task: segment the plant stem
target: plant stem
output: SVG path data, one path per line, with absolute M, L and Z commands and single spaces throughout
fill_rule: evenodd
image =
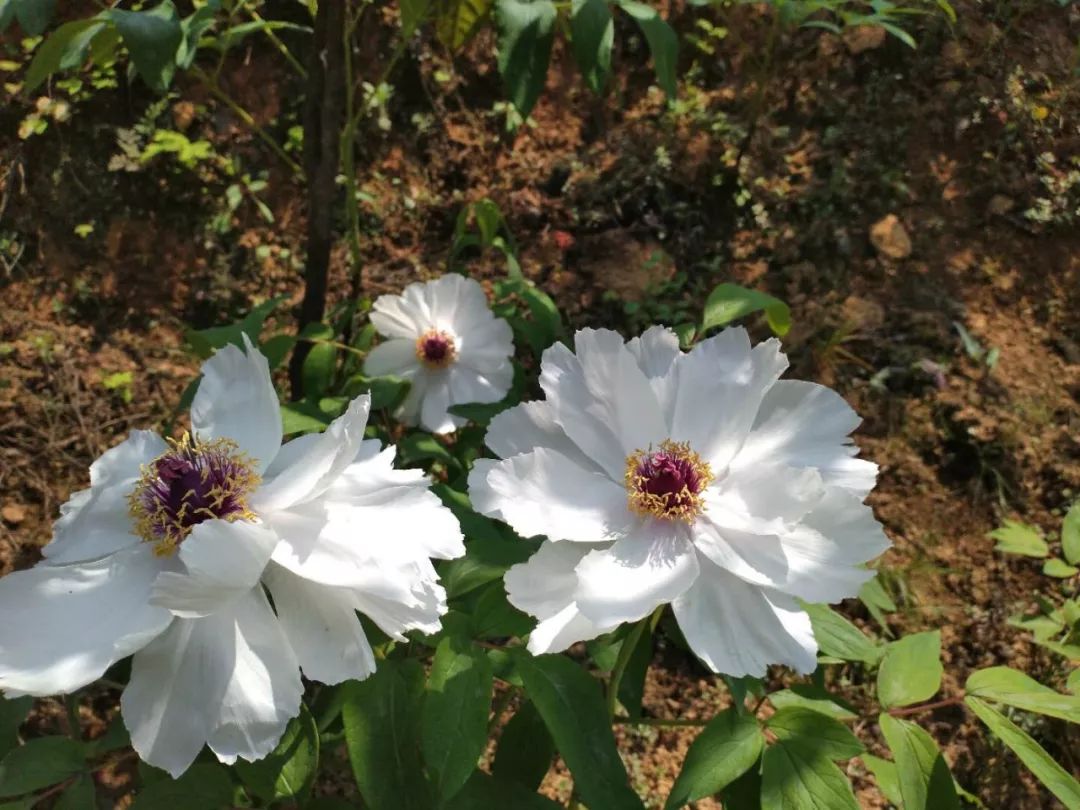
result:
M 502 715 L 512 700 L 517 691 L 517 687 L 509 686 L 499 697 L 496 701 L 493 707 L 493 711 L 488 726 L 488 736 L 490 737 L 493 732 L 498 725 Z
M 281 39 L 276 35 L 268 22 L 253 8 L 248 8 L 247 10 L 252 19 L 264 25 L 263 32 L 290 64 L 300 77 L 306 79 L 308 74 L 306 69 L 300 62 L 291 52 Z
M 706 720 L 684 719 L 677 718 L 673 719 L 659 718 L 621 718 L 614 718 L 613 723 L 620 725 L 636 725 L 656 727 L 701 727 L 706 725 L 710 721 Z
M 256 122 L 251 114 L 242 107 L 223 90 L 214 78 L 198 67 L 193 65 L 191 69 L 192 73 L 205 84 L 211 95 L 223 103 L 261 140 L 297 175 L 303 176 L 303 170 L 265 130 Z
M 922 704 L 914 706 L 890 709 L 886 713 L 894 717 L 901 717 L 955 705 L 961 704 L 965 698 L 963 694 L 953 697 L 929 703 Z

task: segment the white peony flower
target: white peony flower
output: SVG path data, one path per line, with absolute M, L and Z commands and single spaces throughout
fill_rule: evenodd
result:
M 863 500 L 875 483 L 876 465 L 854 457 L 858 450 L 847 438 L 860 419 L 837 393 L 815 383 L 777 380 L 788 364 L 775 339 L 752 348 L 746 331 L 732 327 L 683 354 L 672 331 L 656 326 L 627 344 L 613 331 L 585 329 L 576 333 L 575 353 L 559 343 L 543 354 L 540 383 L 547 400 L 523 403 L 492 420 L 486 443 L 503 461 L 478 460 L 469 478 L 472 504 L 484 514 L 504 520 L 522 536 L 546 535 L 547 540 L 532 558 L 511 568 L 504 578 L 510 602 L 540 620 L 528 643 L 535 654 L 560 650 L 651 614 L 668 602 L 691 648 L 712 670 L 736 676 L 763 674 L 768 664 L 784 663 L 803 673 L 815 669 L 817 648 L 808 617 L 796 601 L 833 602 L 855 595 L 873 572 L 857 566 L 883 552 L 890 544 Z
M 399 295 L 382 295 L 375 301 L 370 319 L 378 331 L 388 339 L 373 349 L 365 361 L 365 373 L 371 376 L 394 375 L 410 380 L 411 388 L 397 415 L 407 425 L 418 425 L 434 433 L 450 433 L 467 421 L 448 412 L 450 406 L 469 403 L 493 403 L 504 399 L 512 384 L 513 369 L 511 358 L 514 352 L 511 328 L 505 320 L 495 317 L 488 307 L 485 294 L 478 282 L 452 273 L 426 283 L 412 283 Z
M 329 684 L 372 674 L 376 662 L 355 611 L 361 611 L 395 639 L 412 628 L 435 633 L 447 606 L 429 557 L 452 558 L 465 553 L 458 522 L 431 491 L 422 472 L 392 469 L 394 450 L 363 439 L 370 399 L 361 396 L 322 434 L 305 435 L 281 446 L 282 422 L 266 359 L 246 341 L 246 352 L 229 345 L 206 362 L 190 414 L 194 433 L 169 442 L 148 431 L 135 431 L 91 465 L 91 487 L 75 494 L 64 506 L 40 565 L 0 578 L 0 688 L 10 695 L 69 693 L 99 678 L 109 666 L 132 654 L 131 675 L 120 705 L 135 748 L 144 760 L 178 777 L 207 743 L 222 762 L 259 759 L 276 747 L 289 719 L 297 714 L 303 689 L 300 674 Z

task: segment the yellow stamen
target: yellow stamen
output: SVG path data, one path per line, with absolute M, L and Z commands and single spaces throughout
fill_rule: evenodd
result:
M 694 520 L 704 509 L 703 492 L 714 479 L 710 466 L 687 443 L 664 440 L 657 449 L 639 449 L 627 457 L 624 480 L 630 510 L 639 516 L 688 522 Z M 665 475 L 670 488 L 665 488 L 657 476 L 665 472 L 658 464 L 675 465 L 674 474 Z

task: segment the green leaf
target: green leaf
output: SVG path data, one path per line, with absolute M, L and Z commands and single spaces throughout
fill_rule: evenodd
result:
M 723 283 L 714 288 L 706 301 L 702 322 L 702 331 L 719 326 L 724 326 L 736 320 L 759 311 L 764 311 L 771 330 L 778 336 L 782 337 L 789 331 L 791 324 L 790 308 L 785 303 L 774 297 L 765 293 L 730 283 Z
M 408 40 L 424 21 L 431 5 L 431 0 L 402 0 L 400 4 L 400 19 L 402 31 L 402 40 Z
M 887 645 L 878 673 L 877 681 L 878 695 L 882 705 L 886 707 L 906 706 L 930 698 L 939 690 L 943 671 L 940 659 L 940 631 L 930 631 L 906 636 Z
M 498 65 L 510 100 L 523 118 L 527 117 L 543 90 L 548 69 L 557 13 L 554 3 L 549 0 L 496 0 L 495 6 L 499 30 Z
M 1073 565 L 1080 565 L 1080 501 L 1076 501 L 1071 507 L 1064 518 L 1061 531 L 1061 540 L 1063 553 L 1067 562 Z
M 376 673 L 362 682 L 349 681 L 342 686 L 344 699 L 342 717 L 350 761 L 360 793 L 370 810 L 430 810 L 434 805 L 430 788 L 423 776 L 420 748 L 420 709 L 424 685 L 424 671 L 418 659 L 381 660 Z M 453 730 L 447 729 L 446 734 L 453 735 Z
M 267 318 L 283 301 L 283 297 L 275 297 L 255 307 L 240 321 L 229 325 L 198 330 L 189 330 L 185 335 L 185 339 L 199 358 L 208 358 L 218 349 L 230 343 L 244 349 L 243 335 L 247 335 L 254 345 L 258 345 L 261 331 Z
M 487 743 L 487 724 L 490 711 L 493 679 L 491 666 L 486 656 L 467 639 L 451 636 L 440 641 L 435 653 L 423 705 L 421 723 L 421 740 L 425 763 L 433 774 L 433 781 L 439 796 L 445 801 L 461 789 L 475 769 Z
M 968 695 L 1005 704 L 1019 709 L 1059 718 L 1072 723 L 1080 723 L 1080 697 L 1073 695 L 1063 695 L 1039 683 L 1023 673 L 1005 666 L 999 666 L 976 671 L 967 680 L 965 691 Z
M 417 462 L 431 459 L 450 466 L 457 466 L 458 462 L 452 454 L 435 438 L 430 434 L 419 432 L 413 432 L 403 437 L 398 443 L 398 459 L 401 464 L 411 465 Z
M 144 786 L 136 795 L 131 810 L 218 810 L 233 806 L 234 790 L 227 770 L 222 764 L 194 764 L 178 779 L 174 780 L 159 771 L 161 778 Z
M 511 295 L 517 295 L 525 302 L 532 317 L 531 322 L 512 318 L 512 325 L 520 332 L 527 326 L 532 328 L 525 331 L 527 341 L 534 354 L 538 357 L 563 334 L 564 329 L 561 315 L 553 299 L 528 280 L 523 278 L 505 280 L 497 284 L 497 295 L 501 298 Z
M 969 696 L 965 698 L 965 703 L 1002 742 L 1014 752 L 1048 790 L 1068 808 L 1080 807 L 1080 783 L 1055 761 L 1050 756 L 1038 743 L 1019 727 L 991 706 L 978 698 Z
M 508 810 L 561 810 L 562 806 L 545 797 L 530 791 L 518 784 L 490 776 L 481 771 L 476 771 L 463 788 L 442 810 L 492 810 L 496 808 Z
M 364 393 L 369 393 L 371 397 L 371 410 L 387 409 L 393 411 L 403 402 L 409 391 L 411 384 L 408 380 L 390 375 L 378 377 L 368 377 L 362 374 L 354 374 L 346 383 L 344 393 L 351 398 Z
M 880 626 L 888 632 L 886 614 L 897 611 L 897 606 L 883 585 L 879 575 L 876 575 L 862 586 L 858 596 L 860 600 Z
M 320 397 L 329 394 L 333 383 L 338 349 L 332 342 L 336 334 L 330 325 L 322 323 L 313 323 L 306 326 L 300 334 L 300 340 L 310 342 L 311 346 L 302 366 L 302 384 L 305 397 Z
M 697 328 L 696 324 L 687 322 L 675 325 L 672 329 L 678 337 L 680 347 L 685 350 L 691 347 L 697 332 Z
M 53 785 L 85 769 L 84 752 L 82 744 L 66 737 L 50 736 L 32 739 L 24 745 L 10 750 L 0 762 L 0 798 L 14 797 Z
M 148 11 L 126 11 L 113 8 L 102 13 L 102 17 L 113 22 L 130 53 L 136 72 L 156 92 L 165 93 L 175 72 L 177 52 L 183 40 L 183 31 L 172 0 L 164 0 L 161 4 Z
M 1008 553 L 1041 558 L 1049 556 L 1049 547 L 1037 528 L 1016 521 L 1006 520 L 1004 526 L 996 529 L 989 533 L 988 537 L 998 541 L 995 550 Z
M 1068 564 L 1064 560 L 1054 557 L 1046 560 L 1043 565 L 1042 574 L 1049 576 L 1064 579 L 1070 578 L 1080 572 L 1078 568 Z
M 883 734 L 894 756 L 900 792 L 905 810 L 959 810 L 959 801 L 956 795 L 953 779 L 947 765 L 936 744 L 927 732 L 914 723 L 895 718 L 883 712 L 879 717 L 879 723 Z
M 1080 668 L 1075 668 L 1069 675 L 1066 684 L 1066 688 L 1075 695 L 1080 694 Z
M 23 91 L 29 93 L 38 87 L 47 77 L 60 70 L 79 67 L 85 59 L 93 37 L 105 27 L 105 23 L 93 18 L 89 18 L 66 23 L 53 32 L 36 50 L 23 80 Z
M 850 783 L 845 775 L 834 763 L 824 756 L 814 755 L 801 745 L 793 746 L 779 742 L 768 747 L 763 755 L 761 802 L 762 810 L 859 810 Z
M 873 775 L 880 791 L 887 800 L 894 805 L 901 807 L 903 802 L 900 787 L 898 771 L 894 762 L 876 757 L 868 754 L 863 754 L 860 758 Z
M 665 804 L 666 810 L 672 810 L 719 792 L 752 767 L 761 755 L 764 738 L 755 718 L 728 708 L 712 719 L 695 739 L 688 750 L 680 773 L 674 784 Z
M 876 662 L 882 654 L 882 648 L 849 621 L 826 605 L 818 604 L 808 604 L 803 607 L 809 615 L 814 635 L 822 652 L 830 656 L 848 661 Z
M 467 596 L 465 601 L 471 604 L 470 610 L 472 617 L 470 632 L 472 636 L 483 639 L 494 639 L 525 635 L 533 626 L 533 619 L 509 603 L 502 581 L 495 581 L 473 591 Z
M 56 6 L 56 0 L 13 0 L 14 14 L 25 34 L 32 37 L 41 35 L 46 29 L 54 14 Z
M 189 69 L 194 60 L 202 35 L 215 23 L 215 13 L 220 10 L 220 0 L 213 0 L 198 8 L 190 15 L 181 21 L 182 41 L 178 47 L 175 61 L 177 66 L 184 70 Z
M 516 656 L 517 665 L 528 694 L 533 700 L 573 777 L 577 791 L 587 805 L 606 810 L 643 809 L 641 799 L 630 789 L 626 772 L 617 750 L 599 683 L 570 659 L 556 655 L 534 657 L 521 653 Z
M 238 760 L 235 769 L 241 780 L 252 794 L 267 803 L 307 795 L 310 791 L 317 773 L 319 756 L 319 735 L 314 719 L 306 706 L 301 704 L 300 714 L 289 723 L 281 740 L 273 752 L 263 759 L 253 762 Z
M 852 710 L 837 696 L 831 694 L 815 686 L 806 684 L 796 684 L 789 688 L 768 694 L 769 700 L 778 711 L 790 707 L 802 707 L 825 715 L 837 720 L 852 720 L 857 718 L 858 714 Z
M 656 9 L 636 0 L 617 0 L 620 7 L 637 22 L 650 48 L 658 84 L 670 100 L 677 96 L 677 80 L 676 71 L 678 55 L 678 37 L 669 24 L 660 17 Z
M 14 19 L 14 0 L 0 0 L 0 33 L 3 33 L 10 25 Z
M 606 0 L 573 0 L 570 25 L 574 57 L 586 83 L 595 93 L 602 93 L 610 74 L 612 49 L 614 38 L 614 25 L 612 15 Z
M 779 740 L 790 747 L 803 747 L 808 756 L 818 755 L 836 760 L 846 760 L 863 753 L 864 747 L 849 729 L 836 720 L 811 709 L 793 706 L 777 711 L 767 722 L 767 726 Z
M 494 4 L 494 0 L 438 0 L 437 5 L 436 34 L 439 40 L 451 51 L 460 50 L 473 36 L 487 17 Z
M 280 406 L 283 424 L 283 434 L 319 432 L 325 429 L 332 421 L 332 417 L 320 409 L 318 404 L 308 401 L 285 403 Z
M 504 727 L 500 736 L 492 766 L 493 775 L 504 781 L 511 781 L 533 790 L 537 790 L 550 768 L 555 751 L 554 742 L 534 704 L 526 699 Z
M 464 557 L 445 562 L 439 567 L 440 581 L 446 589 L 448 598 L 459 597 L 492 581 L 501 579 L 507 569 L 512 565 L 527 560 L 539 545 L 535 542 L 517 539 L 510 530 L 492 520 L 473 511 L 466 495 L 443 484 L 436 484 L 431 488 L 450 509 L 459 523 L 464 536 L 467 553 Z
M 33 697 L 6 698 L 0 695 L 0 759 L 18 745 L 18 730 L 33 707 Z
M 81 774 L 71 785 L 64 790 L 55 806 L 55 810 L 97 810 L 96 793 L 92 777 L 88 774 Z

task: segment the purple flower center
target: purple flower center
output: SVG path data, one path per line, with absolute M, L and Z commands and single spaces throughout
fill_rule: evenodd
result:
M 452 337 L 444 331 L 432 330 L 419 337 L 416 343 L 416 355 L 420 361 L 430 368 L 444 368 L 452 363 L 456 358 L 457 353 L 455 344 Z
M 201 443 L 186 434 L 181 440 L 173 442 L 170 450 L 143 467 L 141 479 L 129 497 L 129 511 L 135 523 L 136 532 L 146 540 L 155 544 L 158 554 L 169 554 L 199 523 L 213 519 L 236 520 L 253 518 L 246 501 L 260 480 L 249 458 L 239 451 L 235 443 L 225 438 Z
M 701 494 L 714 478 L 709 467 L 686 443 L 678 443 L 667 440 L 661 444 L 658 450 L 639 450 L 628 457 L 625 479 L 630 509 L 637 514 L 665 519 L 693 520 L 703 509 Z

